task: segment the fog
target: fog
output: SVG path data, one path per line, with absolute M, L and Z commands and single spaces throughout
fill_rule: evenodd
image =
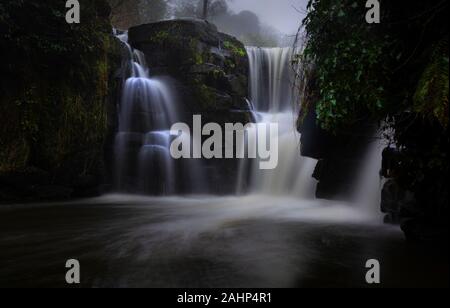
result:
M 220 31 L 234 36 L 240 40 L 246 45 L 263 47 L 292 46 L 295 35 L 305 15 L 305 11 L 308 0 L 209 0 L 209 7 L 207 15 L 207 20 L 216 25 Z M 132 26 L 166 19 L 181 18 L 203 18 L 203 0 L 108 0 L 113 8 L 113 25 L 119 29 L 127 29 Z
M 289 35 L 295 34 L 299 26 L 305 15 L 304 14 L 308 0 L 229 0 L 228 3 L 230 9 L 237 13 L 244 10 L 252 11 L 258 16 L 261 22 L 275 29 L 284 34 Z

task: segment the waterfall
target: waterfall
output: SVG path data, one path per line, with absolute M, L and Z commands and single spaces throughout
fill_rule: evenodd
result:
M 207 194 L 212 192 L 208 189 L 218 183 L 210 183 L 211 175 L 218 170 L 199 159 L 174 160 L 170 154 L 170 145 L 174 137 L 170 135 L 170 127 L 175 123 L 180 121 L 180 116 L 183 112 L 170 82 L 166 79 L 152 76 L 143 53 L 132 48 L 127 42 L 127 34 L 118 35 L 126 47 L 129 56 L 123 66 L 125 72 L 121 102 L 119 107 L 118 126 L 115 143 L 115 155 L 116 159 L 115 174 L 116 187 L 120 191 L 150 194 L 174 195 L 179 194 Z M 237 194 L 253 194 L 314 199 L 316 182 L 312 176 L 317 160 L 300 156 L 300 135 L 295 127 L 298 111 L 295 107 L 297 89 L 292 87 L 295 78 L 291 62 L 296 51 L 292 48 L 265 48 L 247 47 L 250 66 L 249 79 L 250 97 L 248 101 L 249 108 L 258 123 L 277 123 L 278 165 L 274 170 L 261 170 L 259 159 L 241 159 L 235 185 Z M 361 180 L 364 184 L 357 191 L 363 191 L 358 195 L 363 197 L 368 195 L 368 189 L 372 187 L 379 167 L 379 159 L 375 155 L 379 155 L 379 147 L 374 155 L 369 153 L 367 167 L 361 174 Z M 256 143 L 248 139 L 242 141 L 247 147 Z M 181 136 L 195 142 L 187 132 Z M 370 193 L 377 197 L 377 190 Z M 249 134 L 246 138 L 258 138 Z
M 292 94 L 292 82 L 293 72 L 291 63 L 295 50 L 292 48 L 269 48 L 247 47 L 247 52 L 249 57 L 250 71 L 250 90 L 251 100 L 255 108 L 260 112 L 269 112 L 273 113 L 283 111 L 290 111 L 293 99 Z
M 386 145 L 384 140 L 381 136 L 381 134 L 375 134 L 375 138 L 369 145 L 364 161 L 364 165 L 357 178 L 357 183 L 352 201 L 359 205 L 362 211 L 375 217 L 382 217 L 381 213 L 379 209 L 381 201 L 381 193 L 382 187 L 385 182 L 380 175 L 380 171 L 382 167 L 382 152 Z
M 128 38 L 126 33 L 117 36 L 125 45 L 128 53 L 127 62 L 124 66 L 125 72 L 121 101 L 119 109 L 118 131 L 116 135 L 115 146 L 116 157 L 115 180 L 117 189 L 130 191 L 169 194 L 174 194 L 176 187 L 175 162 L 170 155 L 170 127 L 176 120 L 177 110 L 176 101 L 169 86 L 162 80 L 150 77 L 150 72 L 143 53 L 133 49 L 127 42 Z
M 250 180 L 248 192 L 262 194 L 292 196 L 307 198 L 314 198 L 316 183 L 312 177 L 317 160 L 300 156 L 300 136 L 296 129 L 297 112 L 293 106 L 295 92 L 292 87 L 294 75 L 291 63 L 295 50 L 291 48 L 267 48 L 247 47 L 250 66 L 250 83 L 251 105 L 259 123 L 278 123 L 279 131 L 278 137 L 279 155 L 278 167 L 273 170 L 259 170 L 257 162 L 244 161 L 240 167 L 238 186 L 244 182 L 243 177 Z M 240 186 L 237 191 L 242 193 Z
M 250 182 L 248 192 L 267 195 L 292 196 L 307 199 L 314 199 L 316 182 L 312 177 L 317 161 L 313 159 L 300 157 L 300 135 L 296 129 L 296 121 L 298 114 L 294 103 L 299 100 L 294 96 L 298 89 L 293 89 L 294 79 L 294 69 L 292 65 L 293 56 L 297 51 L 292 48 L 265 48 L 247 47 L 250 66 L 250 83 L 251 105 L 256 119 L 262 123 L 276 122 L 279 126 L 279 134 L 278 138 L 279 150 L 279 163 L 277 168 L 273 170 L 259 170 L 256 163 L 247 161 L 241 163 L 240 178 L 239 183 L 243 183 L 246 177 Z M 374 142 L 368 148 L 363 167 L 358 176 L 352 203 L 356 204 L 361 211 L 373 217 L 378 217 L 381 192 L 381 185 L 379 173 L 381 166 L 381 154 L 383 146 L 379 138 L 374 138 Z M 239 187 L 238 192 L 242 193 Z

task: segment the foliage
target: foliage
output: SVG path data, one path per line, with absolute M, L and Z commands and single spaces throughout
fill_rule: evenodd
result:
M 121 62 L 117 54 L 113 57 L 115 43 L 109 22 L 110 6 L 103 0 L 81 0 L 82 23 L 70 25 L 65 22 L 66 7 L 59 0 L 39 1 L 35 0 L 19 1 L 8 1 L 0 2 L 0 46 L 6 60 L 0 64 L 1 75 L 10 77 L 2 80 L 0 87 L 0 172 L 16 171 L 29 167 L 52 171 L 66 165 L 71 165 L 70 173 L 79 174 L 92 173 L 100 164 L 107 123 L 107 98 L 111 89 L 110 78 L 115 62 Z
M 315 99 L 314 104 L 303 102 L 305 106 L 315 105 L 318 123 L 326 130 L 336 132 L 345 127 L 351 127 L 355 121 L 371 118 L 375 120 L 383 120 L 406 110 L 418 113 L 420 118 L 438 119 L 444 127 L 448 122 L 448 39 L 441 39 L 448 36 L 444 21 L 446 6 L 445 2 L 434 0 L 429 3 L 400 1 L 385 3 L 382 7 L 382 24 L 368 24 L 365 20 L 366 11 L 365 1 L 351 0 L 336 1 L 328 0 L 309 0 L 308 13 L 303 23 L 305 31 L 305 48 L 299 57 L 304 67 L 308 70 L 304 75 L 316 80 L 316 87 L 308 89 L 318 93 L 307 93 L 307 97 Z
M 383 131 L 399 157 L 393 177 L 403 189 L 413 192 L 417 202 L 421 208 L 419 212 L 435 217 L 448 215 L 448 173 L 449 169 L 448 152 L 448 89 L 449 85 L 448 74 L 449 57 L 448 40 L 448 2 L 440 0 L 420 1 L 397 0 L 382 2 L 381 24 L 368 25 L 365 20 L 366 11 L 363 0 L 309 0 L 308 15 L 304 21 L 305 37 L 303 52 L 294 59 L 302 64 L 300 90 L 304 92 L 299 127 L 311 109 L 305 108 L 315 108 L 318 123 L 323 128 L 338 135 L 352 130 L 356 121 L 378 121 L 383 123 Z
M 364 2 L 353 0 L 337 1 L 327 0 L 311 0 L 308 6 L 309 12 L 303 23 L 305 27 L 307 44 L 302 55 L 302 61 L 313 63 L 315 75 L 318 81 L 319 100 L 316 104 L 317 119 L 324 129 L 332 131 L 355 122 L 365 113 L 371 113 L 377 115 L 386 107 L 385 90 L 385 85 L 388 81 L 385 64 L 386 60 L 384 56 L 390 40 L 388 36 L 380 37 L 373 34 L 372 27 L 364 22 L 365 10 Z
M 421 77 L 416 91 L 414 95 L 414 109 L 417 113 L 436 118 L 444 128 L 448 128 L 448 105 L 449 85 L 448 70 L 449 66 L 448 45 L 448 37 L 433 46 L 433 53 L 430 61 L 423 73 Z
M 224 41 L 223 44 L 223 46 L 227 49 L 231 50 L 237 57 L 245 57 L 247 54 L 245 49 L 238 45 L 230 41 Z

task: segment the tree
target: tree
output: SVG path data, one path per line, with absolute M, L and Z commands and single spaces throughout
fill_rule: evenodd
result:
M 209 0 L 203 0 L 203 9 L 202 18 L 206 20 L 208 16 L 208 12 Z

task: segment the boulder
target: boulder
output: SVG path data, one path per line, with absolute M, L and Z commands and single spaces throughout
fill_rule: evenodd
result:
M 248 111 L 246 100 L 248 96 L 248 77 L 249 65 L 246 50 L 243 44 L 234 37 L 218 32 L 216 27 L 207 21 L 194 19 L 180 19 L 176 20 L 164 21 L 132 27 L 129 31 L 129 42 L 132 47 L 141 51 L 145 54 L 152 76 L 163 75 L 172 77 L 177 82 L 177 91 L 185 107 L 186 119 L 190 119 L 193 114 L 208 115 L 213 122 L 215 113 L 217 117 L 216 122 L 225 121 L 230 122 L 237 122 L 242 119 L 242 115 L 237 116 L 236 110 Z M 246 113 L 245 123 L 252 121 L 250 113 Z
M 381 197 L 381 211 L 386 214 L 387 214 L 386 221 L 390 223 L 399 223 L 402 217 L 414 217 L 415 215 L 416 202 L 414 194 L 411 192 L 402 188 L 394 179 L 389 179 L 383 186 Z

